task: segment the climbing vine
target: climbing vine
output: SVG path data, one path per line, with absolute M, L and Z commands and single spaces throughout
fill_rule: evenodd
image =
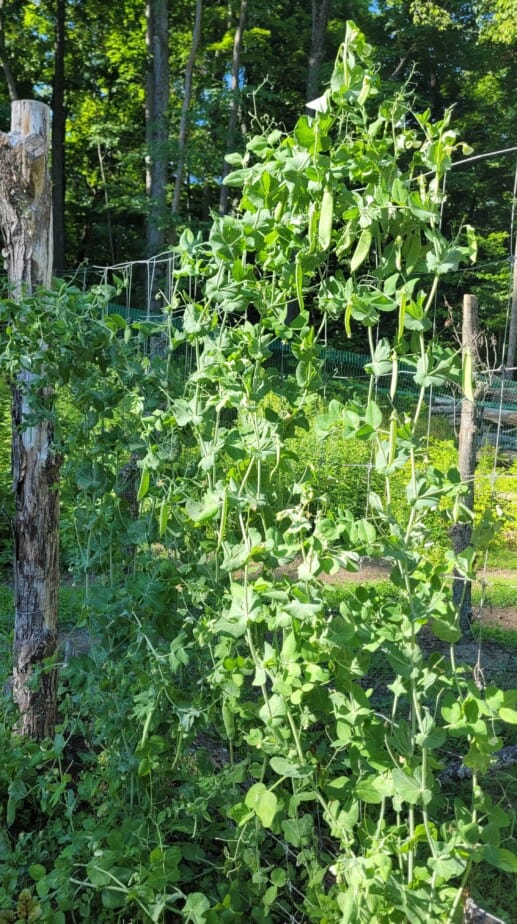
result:
M 486 862 L 509 869 L 516 863 L 491 823 L 492 804 L 479 783 L 499 742 L 500 719 L 516 720 L 509 697 L 493 687 L 479 688 L 455 661 L 454 646 L 462 634 L 451 595 L 452 570 L 471 580 L 473 550 L 430 556 L 426 550 L 429 514 L 442 510 L 443 530 L 467 515 L 458 471 L 421 466 L 427 449 L 419 425 L 429 387 L 453 381 L 472 395 L 470 360 L 430 336 L 438 279 L 476 254 L 472 228 L 451 242 L 440 233 L 441 185 L 458 145 L 447 115 L 439 123 L 414 109 L 409 95 L 386 96 L 373 67 L 364 37 L 349 23 L 321 114 L 301 117 L 291 137 L 277 130 L 250 139 L 244 156 L 232 155 L 226 185 L 241 190 L 239 214 L 215 220 L 207 244 L 186 232 L 181 240 L 177 300 L 185 304 L 183 328 L 173 336 L 172 350 L 191 344 L 197 360 L 182 397 L 169 402 L 166 425 L 197 454 L 185 482 L 175 468 L 160 509 L 160 534 L 182 531 L 187 546 L 185 592 L 204 581 L 203 601 L 186 650 L 192 663 L 206 649 L 211 667 L 204 679 L 213 697 L 212 722 L 220 718 L 236 779 L 245 784 L 226 814 L 236 827 L 226 835 L 228 864 L 255 885 L 251 907 L 254 920 L 285 920 L 296 912 L 311 921 L 456 921 L 472 863 Z M 356 325 L 366 329 L 371 352 L 369 394 L 364 402 L 332 400 L 315 421 L 321 441 L 333 431 L 368 444 L 371 468 L 382 487 L 369 493 L 368 516 L 358 519 L 349 509 L 325 510 L 318 495 L 317 469 L 292 486 L 288 506 L 279 505 L 275 480 L 286 464 L 286 439 L 310 424 L 310 393 L 319 386 L 321 333 L 328 318 L 340 320 L 349 336 Z M 394 596 L 386 601 L 375 588 L 361 587 L 335 612 L 328 611 L 319 577 L 343 567 L 353 569 L 363 554 L 390 560 Z M 473 776 L 469 799 L 456 799 L 454 817 L 443 818 L 440 775 L 447 750 L 458 750 Z M 397 410 L 399 370 L 402 361 L 421 390 L 412 414 Z M 401 469 L 407 470 L 406 515 L 391 501 L 392 478 Z M 270 363 L 273 342 L 281 340 L 292 361 L 291 371 L 280 377 Z M 194 278 L 203 297 L 187 299 L 181 286 L 183 278 Z M 374 681 L 381 662 L 389 672 L 381 692 Z M 144 461 L 140 496 L 153 490 Z M 379 381 L 389 381 L 387 400 L 378 398 Z M 231 886 L 224 900 L 214 908 L 234 907 Z
M 104 641 L 121 660 L 105 655 L 97 694 L 85 683 L 77 700 L 105 706 L 112 739 L 78 789 L 95 806 L 97 830 L 78 824 L 57 857 L 66 887 L 44 860 L 30 867 L 48 921 L 81 903 L 85 919 L 120 920 L 129 908 L 134 920 L 235 921 L 364 922 L 457 921 L 473 863 L 514 871 L 516 858 L 503 844 L 510 816 L 484 789 L 484 778 L 506 723 L 516 722 L 515 696 L 479 682 L 456 661 L 455 646 L 462 634 L 452 596 L 452 573 L 471 579 L 474 550 L 428 549 L 439 518 L 444 532 L 467 515 L 459 472 L 428 464 L 421 423 L 429 387 L 453 381 L 471 395 L 470 359 L 432 337 L 432 309 L 439 278 L 476 254 L 472 229 L 449 242 L 440 231 L 443 178 L 459 145 L 446 116 L 439 122 L 416 110 L 408 93 L 391 96 L 381 85 L 363 35 L 349 22 L 321 113 L 301 117 L 291 136 L 275 130 L 250 138 L 244 156 L 232 155 L 226 183 L 241 199 L 235 215 L 215 218 L 206 242 L 185 231 L 177 248 L 174 294 L 162 325 L 129 325 L 118 315 L 90 327 L 84 382 L 74 385 L 82 336 L 52 341 L 44 366 L 77 392 L 77 529 L 84 541 L 78 564 L 95 578 L 86 603 L 106 614 Z M 311 460 L 290 479 L 292 452 L 309 429 L 322 446 L 336 435 L 359 446 L 369 489 L 364 516 L 355 505 L 328 506 Z M 321 346 L 329 319 L 351 334 L 361 328 L 370 344 L 369 387 L 364 399 L 335 396 L 313 410 L 322 375 Z M 322 577 L 343 568 L 355 571 L 364 554 L 390 562 L 389 592 L 374 585 L 357 586 L 338 604 L 331 604 Z M 136 511 L 124 520 L 119 475 L 132 453 L 137 472 Z M 452 754 L 462 761 L 469 780 L 455 796 L 444 795 L 443 772 Z M 411 414 L 397 406 L 402 371 L 420 388 Z M 28 793 L 19 770 L 10 789 L 10 825 Z M 76 795 L 69 778 L 60 780 L 64 818 L 73 818 Z M 130 423 L 131 437 L 119 453 L 123 420 Z M 59 763 L 64 743 L 58 739 L 51 754 Z M 160 351 L 151 354 L 148 337 L 160 338 Z M 280 344 L 283 369 L 271 361 Z M 192 371 L 180 381 L 188 356 Z M 127 544 L 136 550 L 128 569 Z M 81 729 L 94 719 L 80 715 Z

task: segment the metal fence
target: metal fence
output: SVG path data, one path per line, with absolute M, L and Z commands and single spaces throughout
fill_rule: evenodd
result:
M 489 373 L 483 373 L 484 385 L 477 403 L 478 417 L 478 440 L 480 445 L 489 444 L 508 454 L 517 453 L 517 382 Z M 325 398 L 356 396 L 359 400 L 366 395 L 371 381 L 370 373 L 365 370 L 371 357 L 323 345 L 320 351 L 321 366 L 320 391 Z M 456 439 L 459 427 L 462 396 L 458 386 L 429 388 L 425 408 L 429 435 L 443 439 Z M 397 391 L 393 402 L 389 399 L 390 374 L 377 376 L 374 383 L 376 402 L 389 413 L 394 405 L 399 412 L 410 411 L 415 405 L 420 390 L 414 381 L 414 369 L 400 362 Z M 295 373 L 296 361 L 289 345 L 276 340 L 271 346 L 272 354 L 270 362 L 283 376 Z M 163 312 L 152 312 L 113 303 L 108 308 L 109 313 L 120 313 L 128 322 L 148 321 L 159 324 L 164 322 Z M 182 366 L 186 376 L 195 358 L 187 347 L 183 347 Z M 174 327 L 181 328 L 181 314 L 170 319 Z

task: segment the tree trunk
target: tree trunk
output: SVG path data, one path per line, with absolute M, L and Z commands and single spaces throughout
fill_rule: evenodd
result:
M 462 480 L 467 486 L 467 492 L 463 498 L 463 504 L 472 512 L 474 508 L 474 478 L 476 462 L 476 402 L 479 395 L 474 389 L 474 400 L 462 397 L 458 454 L 458 465 Z M 463 303 L 462 348 L 463 356 L 468 351 L 472 358 L 472 374 L 475 378 L 479 330 L 478 323 L 477 300 L 473 295 L 465 295 Z M 453 599 L 460 612 L 460 626 L 464 632 L 469 628 L 472 609 L 471 598 L 471 583 L 460 576 L 455 576 L 453 588 Z M 464 551 L 470 544 L 472 536 L 472 525 L 470 521 L 466 523 L 457 523 L 450 529 L 453 548 L 456 555 Z
M 108 244 L 111 259 L 113 266 L 116 262 L 115 243 L 113 232 L 112 212 L 109 195 L 106 173 L 104 167 L 104 160 L 100 141 L 97 144 L 97 151 L 100 174 L 103 190 L 107 226 Z
M 178 215 L 183 181 L 183 176 L 186 157 L 186 150 L 188 119 L 188 113 L 191 100 L 193 71 L 201 32 L 202 0 L 197 0 L 196 5 L 195 21 L 193 30 L 192 41 L 185 73 L 184 95 L 181 114 L 178 141 L 178 159 L 176 169 L 176 176 L 172 204 L 172 216 Z
M 329 16 L 330 0 L 312 0 L 312 20 L 311 45 L 309 59 L 306 92 L 306 99 L 311 100 L 320 94 L 320 69 L 324 57 L 325 39 Z
M 52 193 L 54 270 L 59 276 L 65 269 L 65 135 L 66 115 L 64 103 L 65 79 L 65 16 L 66 0 L 56 0 L 55 48 L 54 55 L 54 69 L 52 103 Z
M 38 389 L 35 374 L 24 370 L 17 378 L 13 391 L 13 485 L 16 497 L 14 582 L 15 586 L 15 614 L 13 682 L 13 696 L 20 709 L 19 729 L 22 734 L 42 738 L 53 734 L 56 716 L 57 679 L 55 667 L 45 660 L 55 655 L 57 638 L 57 604 L 59 581 L 58 533 L 59 501 L 57 486 L 61 458 L 53 448 L 52 414 L 44 420 L 36 409 L 43 403 L 52 404 L 52 395 L 49 389 Z M 0 220 L 11 296 L 20 302 L 20 323 L 23 323 L 23 298 L 40 286 L 50 287 L 52 260 L 51 189 L 48 168 L 48 156 L 50 133 L 50 109 L 42 103 L 20 100 L 12 104 L 11 132 L 7 135 L 0 133 Z
M 235 148 L 235 139 L 239 107 L 240 64 L 242 45 L 247 13 L 247 0 L 241 0 L 239 20 L 235 33 L 233 46 L 231 80 L 231 101 L 226 143 L 226 154 L 231 153 Z M 219 210 L 220 215 L 227 215 L 229 204 L 229 188 L 222 184 L 220 193 Z M 225 160 L 222 173 L 223 181 L 229 170 L 229 166 Z
M 147 221 L 147 256 L 157 255 L 163 249 L 165 237 L 166 203 L 166 193 L 168 170 L 168 116 L 169 94 L 168 0 L 147 0 L 146 9 L 146 41 L 148 57 L 148 68 L 146 94 L 146 143 L 147 147 L 146 168 L 146 189 L 149 202 L 149 209 Z
M 10 65 L 7 53 L 5 37 L 4 20 L 4 0 L 0 0 L 0 59 L 4 72 L 8 89 L 9 97 L 11 101 L 17 100 L 19 97 L 15 79 Z

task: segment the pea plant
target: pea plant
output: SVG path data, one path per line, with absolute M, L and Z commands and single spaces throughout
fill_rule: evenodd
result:
M 12 378 L 28 356 L 57 392 L 56 425 L 66 456 L 63 468 L 64 546 L 70 567 L 86 576 L 84 612 L 96 631 L 91 650 L 62 667 L 60 728 L 45 746 L 14 741 L 8 724 L 0 728 L 6 760 L 0 783 L 6 807 L 0 830 L 4 885 L 0 891 L 0 920 L 180 921 L 209 924 L 250 920 L 259 924 L 395 924 L 406 920 L 459 922 L 473 865 L 515 873 L 511 813 L 486 782 L 493 755 L 517 717 L 516 695 L 487 684 L 456 656 L 462 632 L 452 594 L 453 576 L 473 579 L 474 547 L 456 556 L 445 540 L 451 526 L 469 517 L 459 472 L 429 453 L 421 426 L 430 387 L 453 382 L 472 397 L 471 359 L 432 338 L 432 311 L 440 278 L 475 256 L 475 236 L 467 226 L 451 241 L 440 231 L 443 179 L 459 146 L 447 113 L 440 122 L 415 108 L 407 91 L 390 96 L 379 80 L 365 36 L 350 22 L 319 112 L 299 118 L 292 134 L 270 129 L 249 139 L 244 155 L 232 154 L 226 182 L 239 200 L 233 215 L 214 218 L 207 241 L 185 231 L 178 245 L 173 297 L 162 324 L 127 324 L 120 316 L 101 317 L 110 292 L 100 291 L 92 298 L 66 288 L 27 300 L 23 343 L 10 319 L 19 306 L 2 302 L 3 365 Z M 361 397 L 322 399 L 322 348 L 329 323 L 369 344 L 368 387 Z M 341 600 L 327 591 L 324 579 L 342 569 L 356 572 L 364 555 L 390 563 L 389 586 L 357 583 Z M 418 392 L 411 414 L 398 403 L 400 375 L 411 375 Z M 334 504 L 325 494 L 330 474 L 345 483 Z M 446 782 L 450 762 L 462 764 L 462 786 Z M 160 338 L 162 353 L 146 348 L 148 337 Z M 47 345 L 43 358 L 31 354 L 41 338 Z M 361 473 L 360 502 L 353 494 L 359 465 Z M 351 450 L 336 458 L 343 441 Z
M 504 724 L 517 719 L 510 694 L 474 683 L 471 672 L 456 663 L 455 646 L 461 634 L 450 586 L 453 571 L 472 579 L 472 551 L 428 555 L 428 520 L 442 510 L 444 530 L 468 515 L 458 472 L 424 465 L 426 448 L 418 426 L 430 386 L 454 382 L 472 396 L 470 358 L 432 339 L 432 307 L 440 278 L 475 256 L 475 237 L 468 226 L 451 242 L 439 230 L 443 180 L 458 144 L 447 113 L 440 122 L 414 109 L 408 93 L 387 94 L 379 82 L 363 35 L 349 22 L 321 112 L 300 118 L 291 136 L 276 130 L 250 138 L 244 155 L 232 154 L 226 184 L 240 193 L 237 215 L 215 219 L 207 243 L 184 233 L 173 308 L 184 307 L 182 329 L 172 334 L 172 354 L 188 345 L 196 359 L 182 396 L 169 402 L 160 423 L 173 432 L 189 462 L 170 472 L 143 461 L 140 496 L 143 505 L 160 484 L 159 534 L 166 545 L 168 535 L 183 536 L 177 578 L 193 596 L 185 657 L 206 667 L 200 682 L 207 698 L 209 722 L 220 729 L 238 785 L 226 813 L 224 861 L 228 882 L 206 898 L 206 920 L 223 920 L 216 914 L 246 912 L 256 921 L 375 922 L 459 920 L 472 864 L 486 863 L 511 871 L 517 861 L 503 845 L 508 816 L 484 791 L 482 783 Z M 315 465 L 285 493 L 290 436 L 314 426 L 322 444 L 332 433 L 364 442 L 375 489 L 369 492 L 367 517 L 323 505 Z M 334 400 L 311 421 L 311 396 L 319 384 L 322 332 L 328 319 L 365 332 L 370 348 L 370 387 L 364 402 Z M 361 586 L 333 611 L 326 606 L 321 576 L 341 568 L 356 569 L 362 554 L 389 560 L 394 595 L 380 595 L 376 587 Z M 446 799 L 440 774 L 454 755 L 472 772 L 468 793 Z M 409 367 L 420 394 L 411 414 L 396 409 L 399 363 Z M 403 469 L 408 472 L 404 510 L 392 502 L 391 479 Z M 279 341 L 295 364 L 284 375 L 271 363 L 272 344 Z M 249 907 L 236 898 L 231 879 L 247 883 Z M 376 393 L 382 377 L 389 383 L 387 405 Z M 185 280 L 195 279 L 197 296 L 189 299 Z

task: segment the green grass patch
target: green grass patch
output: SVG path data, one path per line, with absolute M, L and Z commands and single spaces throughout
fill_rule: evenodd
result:
M 484 624 L 482 628 L 482 639 L 483 643 L 489 643 L 496 644 L 507 649 L 517 651 L 517 630 L 502 628 L 497 626 Z
M 516 569 L 516 582 L 517 580 L 517 549 L 514 549 L 505 547 L 503 548 L 496 548 L 490 551 L 488 555 L 488 568 L 511 569 Z
M 358 588 L 364 586 L 364 581 L 348 581 L 340 583 L 332 584 L 327 584 L 324 589 L 324 597 L 328 606 L 332 608 L 337 608 L 339 604 L 352 598 L 355 594 Z M 397 599 L 397 589 L 387 580 L 382 580 L 368 582 L 369 589 L 376 594 L 379 599 Z
M 60 588 L 59 595 L 59 619 L 63 623 L 76 625 L 79 619 L 84 600 L 84 591 L 82 587 L 69 585 L 65 585 Z M 0 622 L 4 630 L 9 627 L 9 620 L 14 621 L 14 610 L 13 589 L 8 585 L 4 584 L 0 586 Z
M 472 601 L 474 605 L 479 606 L 482 602 L 486 605 L 501 607 L 510 607 L 517 606 L 517 574 L 515 579 L 495 578 L 493 580 L 488 577 L 485 587 L 481 581 L 476 581 L 472 588 Z
M 482 602 L 487 606 L 502 607 L 517 607 L 517 575 L 515 579 L 505 578 L 489 579 L 484 587 L 480 580 L 474 583 L 472 589 L 472 601 L 475 606 L 480 606 Z M 365 581 L 348 581 L 332 585 L 328 585 L 325 589 L 325 598 L 329 606 L 337 607 L 342 602 L 352 597 L 360 586 L 364 586 Z M 398 594 L 397 588 L 386 579 L 373 582 L 368 582 L 368 586 L 375 590 L 380 599 L 396 599 Z

